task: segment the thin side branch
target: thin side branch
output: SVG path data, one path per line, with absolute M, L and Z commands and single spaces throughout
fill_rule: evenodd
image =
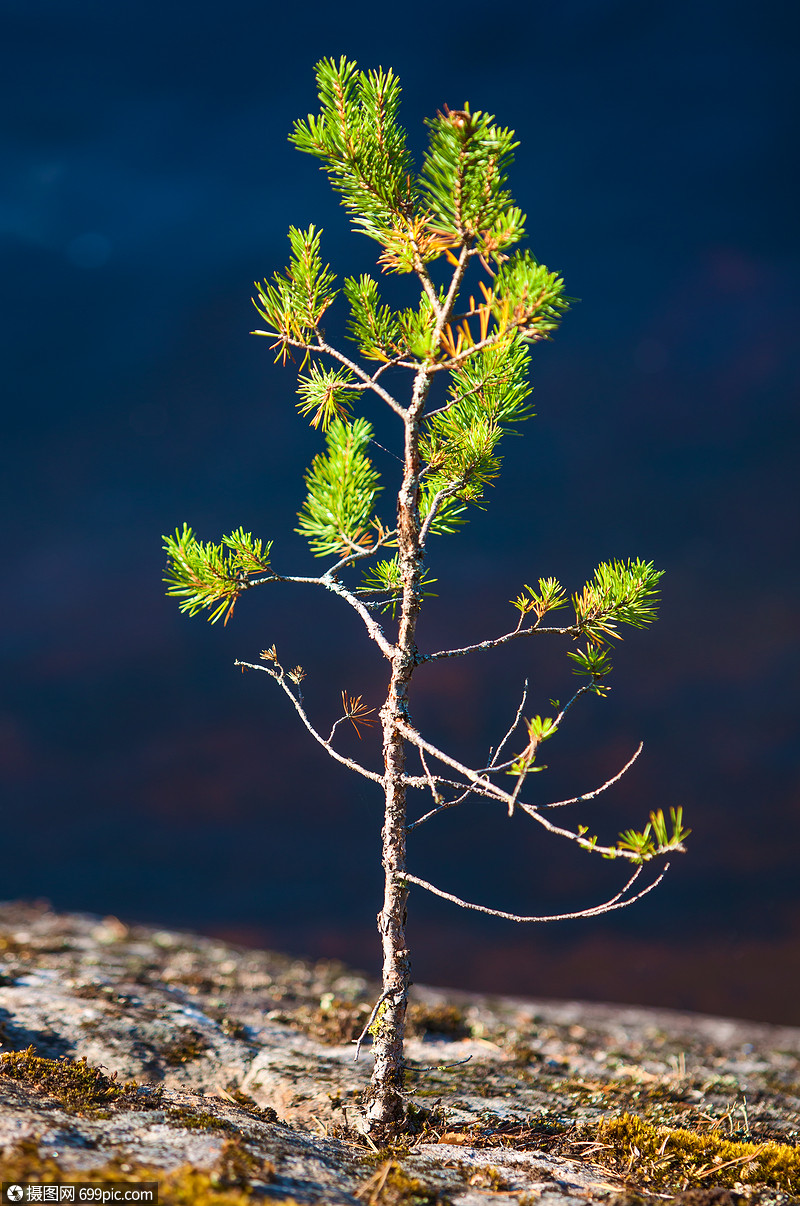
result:
M 419 280 L 437 318 L 440 316 L 442 309 L 437 292 L 426 266 L 417 252 L 416 259 L 415 272 Z
M 532 764 L 532 760 L 539 742 L 532 739 L 523 757 L 530 755 L 530 763 L 526 760 L 518 777 L 509 801 L 508 808 L 509 816 L 513 815 L 514 808 Z M 591 689 L 593 684 L 589 683 L 579 688 L 559 713 L 552 725 L 551 735 L 557 731 L 564 716 L 577 699 Z
M 378 645 L 386 658 L 391 660 L 396 652 L 394 647 L 388 640 L 379 624 L 375 621 L 362 601 L 358 599 L 344 587 L 342 583 L 326 574 L 322 579 L 322 584 L 347 602 L 361 617 L 369 634 Z
M 253 580 L 250 585 L 255 586 L 270 582 L 285 582 L 316 585 L 324 587 L 343 599 L 360 615 L 369 635 L 377 644 L 387 659 L 391 659 L 395 653 L 395 648 L 387 639 L 381 627 L 370 614 L 364 603 L 351 593 L 334 575 L 334 570 L 339 567 L 335 567 L 319 577 L 301 576 L 293 576 L 273 574 L 267 577 Z
M 618 773 L 594 790 L 573 798 L 538 806 L 538 807 L 551 809 L 591 800 L 618 781 L 634 763 L 642 751 L 644 742 L 640 743 L 634 754 Z
M 438 806 L 441 804 L 441 799 L 425 759 L 423 750 L 419 749 L 417 750 L 434 803 Z
M 409 832 L 444 810 L 457 806 L 473 794 L 483 794 L 477 786 L 473 785 L 464 790 L 459 796 L 449 801 L 441 800 L 436 807 L 416 820 L 407 827 Z M 490 749 L 493 756 L 490 765 L 477 773 L 482 774 L 498 769 L 496 762 L 505 745 L 516 729 L 520 721 L 527 696 L 528 679 L 524 683 L 523 695 L 514 720 L 511 726 L 494 752 Z M 425 769 L 435 801 L 438 795 L 433 785 L 435 779 L 431 775 L 424 758 L 423 752 L 420 748 L 419 755 Z M 448 786 L 461 786 L 449 781 Z M 442 783 L 446 781 L 436 778 L 435 782 Z
M 367 549 L 344 536 L 345 541 L 351 546 L 352 552 L 343 557 L 326 571 L 324 577 L 334 577 L 340 569 L 347 567 L 359 560 L 375 555 L 386 543 L 396 535 L 396 530 L 384 531 L 381 525 L 381 531 L 374 545 Z
M 418 732 L 409 724 L 401 719 L 397 719 L 396 726 L 400 732 L 417 747 L 429 753 L 440 761 L 458 771 L 468 782 L 473 783 L 484 790 L 486 794 L 497 800 L 507 803 L 508 793 L 504 792 L 489 780 L 444 753 L 424 740 Z
M 523 692 L 521 700 L 514 720 L 504 737 L 495 750 L 488 769 L 494 768 L 501 753 L 504 747 L 518 727 L 527 698 L 528 681 L 527 678 L 524 682 Z
M 641 856 L 632 851 L 628 851 L 617 847 L 601 846 L 595 842 L 587 839 L 580 833 L 555 825 L 542 816 L 538 809 L 516 799 L 515 805 L 539 823 L 549 832 L 576 842 L 583 848 L 611 858 L 624 858 L 637 862 L 641 860 Z M 675 846 L 671 848 L 683 850 L 683 846 Z
M 395 413 L 404 419 L 406 411 L 404 407 L 381 385 L 377 381 L 377 374 L 370 375 L 356 363 L 323 340 L 322 336 L 317 332 L 318 342 L 316 346 L 312 346 L 310 350 L 324 353 L 332 357 L 356 374 L 366 387 L 376 393 Z
M 310 351 L 317 352 L 324 352 L 335 360 L 342 364 L 363 381 L 367 388 L 377 394 L 395 413 L 403 418 L 405 417 L 405 407 L 382 385 L 378 385 L 378 374 L 370 374 L 348 356 L 322 339 L 322 335 L 318 331 L 316 347 L 311 347 Z
M 479 792 L 477 788 L 470 786 L 463 791 L 461 795 L 451 800 L 443 800 L 434 808 L 407 826 L 407 832 L 410 832 L 434 816 L 442 812 L 458 805 L 463 802 L 470 796 Z
M 495 800 L 497 800 L 497 793 L 490 793 L 478 784 L 454 780 L 438 775 L 432 775 L 433 782 L 441 787 L 450 788 L 463 792 L 466 799 L 466 794 L 474 794 Z M 403 782 L 408 787 L 423 789 L 427 786 L 426 780 L 421 776 L 404 775 Z M 441 809 L 449 808 L 456 802 L 461 803 L 461 796 L 457 801 L 442 802 Z M 421 820 L 410 827 L 415 827 Z
M 553 731 L 558 729 L 564 717 L 568 711 L 577 700 L 579 698 L 593 688 L 593 683 L 591 682 L 580 687 L 565 705 L 558 714 L 553 723 Z
M 255 330 L 252 334 L 275 338 L 278 343 L 307 353 L 314 352 L 327 354 L 351 370 L 363 384 L 365 388 L 374 392 L 396 413 L 403 419 L 406 413 L 404 407 L 382 386 L 378 383 L 377 378 L 383 367 L 372 376 L 352 360 L 324 341 L 318 331 L 316 344 L 311 344 L 285 336 L 278 332 L 273 331 Z M 398 359 L 395 363 L 404 363 Z M 416 364 L 408 367 L 418 367 Z
M 382 374 L 392 367 L 399 365 L 403 365 L 403 356 L 399 355 L 389 360 L 382 362 L 375 372 L 364 381 L 360 383 L 352 383 L 348 385 L 348 388 L 354 391 L 372 390 L 374 384 Z
M 266 672 L 279 684 L 291 701 L 306 728 L 312 736 L 326 751 L 333 759 L 371 780 L 383 785 L 383 776 L 369 770 L 353 760 L 338 753 L 329 742 L 316 731 L 307 716 L 300 701 L 290 689 L 285 681 L 284 675 L 266 665 L 248 663 L 237 659 L 233 664 L 248 669 Z
M 456 494 L 465 484 L 464 479 L 441 489 L 434 497 L 431 503 L 430 509 L 425 519 L 420 532 L 419 541 L 420 547 L 424 547 L 432 524 L 441 505 L 445 501 Z
M 417 776 L 404 774 L 402 780 L 405 786 L 416 788 L 423 789 L 428 785 L 427 779 L 423 776 Z M 440 775 L 432 775 L 433 782 L 438 785 L 455 788 L 460 790 L 467 786 L 463 781 L 459 781 L 448 779 Z
M 435 337 L 437 342 L 444 329 L 445 325 L 450 321 L 463 278 L 468 265 L 469 255 L 469 244 L 465 242 L 461 248 L 457 265 L 454 270 L 444 305 L 439 312 Z M 434 369 L 438 366 L 430 366 Z
M 575 842 L 582 848 L 614 859 L 623 858 L 638 864 L 670 850 L 683 851 L 684 847 L 678 840 L 647 855 L 642 855 L 636 851 L 600 845 L 593 839 L 587 839 L 582 832 L 576 832 L 554 824 L 541 814 L 537 808 L 518 800 L 515 794 L 504 791 L 481 774 L 465 766 L 424 740 L 418 732 L 406 721 L 397 720 L 397 727 L 409 741 L 454 769 L 484 795 L 504 804 L 510 809 L 515 806 L 522 810 L 549 832 Z
M 380 1007 L 386 1000 L 395 995 L 395 991 L 391 989 L 383 992 L 375 1004 L 368 1019 L 368 1020 L 356 1042 L 356 1049 L 353 1062 L 358 1062 L 361 1047 L 368 1033 L 378 1014 Z
M 476 353 L 494 345 L 504 338 L 506 331 L 520 328 L 524 324 L 517 322 L 509 322 L 504 330 L 496 330 L 484 339 L 478 341 L 467 348 L 443 361 L 439 361 L 429 366 L 429 372 L 451 371 L 461 363 L 475 355 Z M 538 336 L 534 334 L 528 334 L 524 337 L 529 341 L 535 341 L 546 336 Z
M 418 665 L 447 658 L 464 656 L 474 652 L 497 648 L 517 638 L 527 636 L 533 633 L 576 636 L 580 634 L 580 629 L 575 625 L 561 628 L 542 628 L 537 624 L 524 629 L 518 627 L 512 631 L 498 638 L 493 638 L 468 646 L 429 654 L 419 655 L 417 659 Z
M 534 923 L 587 918 L 617 910 L 636 902 L 660 884 L 669 868 L 670 864 L 665 864 L 663 870 L 653 882 L 633 896 L 626 900 L 622 899 L 641 873 L 642 867 L 638 866 L 621 891 L 605 903 L 587 909 L 554 915 L 540 916 L 521 916 L 465 901 L 450 893 L 446 892 L 411 874 L 404 873 L 402 877 L 404 881 L 424 888 L 434 894 L 464 908 L 521 923 Z
M 430 419 L 437 415 L 445 412 L 451 409 L 460 402 L 476 393 L 478 393 L 482 387 L 482 382 L 464 391 L 450 399 L 447 403 L 427 413 L 426 418 Z M 455 317 L 452 321 L 456 321 Z
M 327 739 L 327 744 L 331 743 L 336 731 L 340 724 L 341 724 L 349 718 L 345 715 L 336 720 L 333 725 Z

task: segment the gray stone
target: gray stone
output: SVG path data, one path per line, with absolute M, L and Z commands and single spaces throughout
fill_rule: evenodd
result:
M 105 1108 L 75 1112 L 31 1083 L 0 1073 L 0 1149 L 9 1168 L 20 1150 L 37 1151 L 43 1167 L 51 1159 L 68 1180 L 108 1165 L 146 1167 L 165 1174 L 185 1166 L 212 1172 L 238 1151 L 253 1163 L 248 1183 L 274 1200 L 290 1196 L 300 1202 L 349 1203 L 374 1173 L 377 1157 L 358 1131 L 359 1099 L 371 1073 L 368 1042 L 355 1063 L 353 1037 L 360 1031 L 379 992 L 378 985 L 334 962 L 308 963 L 273 953 L 246 950 L 192 935 L 127 927 L 117 919 L 55 914 L 43 906 L 0 905 L 0 1054 L 32 1048 L 47 1059 L 85 1060 L 118 1080 L 138 1082 Z M 422 988 L 414 990 L 408 1051 L 410 1097 L 439 1121 L 400 1157 L 403 1168 L 458 1206 L 537 1200 L 548 1206 L 607 1201 L 624 1190 L 621 1177 L 579 1158 L 581 1146 L 558 1135 L 577 1135 L 620 1103 L 667 1088 L 690 1108 L 730 1119 L 730 1129 L 796 1143 L 800 1126 L 800 1030 L 639 1008 L 481 997 Z

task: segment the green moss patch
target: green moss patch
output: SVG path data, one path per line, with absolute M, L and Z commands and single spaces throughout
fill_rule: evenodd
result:
M 38 1056 L 32 1045 L 25 1050 L 0 1055 L 0 1075 L 23 1083 L 55 1099 L 68 1113 L 93 1114 L 137 1089 L 132 1082 L 121 1085 L 116 1082 L 116 1074 L 108 1076 L 100 1069 L 89 1065 L 85 1059 L 74 1062 L 65 1058 L 54 1060 Z
M 237 1142 L 227 1143 L 223 1148 L 217 1168 L 209 1171 L 200 1171 L 188 1165 L 168 1172 L 161 1169 L 114 1161 L 97 1168 L 65 1172 L 54 1160 L 40 1158 L 37 1144 L 31 1140 L 24 1140 L 5 1156 L 0 1155 L 0 1180 L 17 1182 L 34 1181 L 43 1184 L 79 1182 L 93 1184 L 108 1181 L 128 1183 L 132 1186 L 146 1182 L 158 1182 L 160 1206 L 253 1206 L 253 1202 L 264 1201 L 261 1192 L 250 1185 L 252 1179 L 261 1185 L 272 1180 L 272 1167 L 253 1156 Z M 293 1198 L 277 1198 L 270 1196 L 270 1206 L 300 1206 Z
M 637 1116 L 628 1113 L 601 1121 L 597 1130 L 597 1140 L 605 1149 L 590 1158 L 609 1163 L 618 1171 L 653 1189 L 705 1187 L 767 1186 L 791 1193 L 800 1193 L 800 1149 L 771 1141 L 759 1144 L 727 1140 L 720 1135 L 654 1126 Z

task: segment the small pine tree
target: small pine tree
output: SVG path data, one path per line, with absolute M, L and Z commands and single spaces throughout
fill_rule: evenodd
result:
M 529 374 L 532 345 L 553 335 L 570 303 L 561 278 L 516 245 L 523 239 L 525 219 L 506 186 L 515 136 L 486 113 L 445 108 L 428 122 L 430 144 L 417 174 L 398 117 L 400 86 L 391 69 L 363 72 L 344 58 L 318 63 L 319 115 L 296 122 L 290 141 L 320 160 L 357 229 L 379 244 L 382 272 L 412 276 L 420 287 L 417 304 L 397 311 L 381 300 L 377 280 L 366 274 L 342 283 L 357 360 L 328 343 L 322 323 L 337 296 L 336 279 L 322 258 L 320 230 L 291 228 L 289 267 L 256 287 L 255 305 L 277 358 L 300 360 L 297 409 L 326 440 L 305 476 L 307 490 L 297 529 L 328 567 L 317 577 L 288 576 L 272 568 L 271 547 L 240 528 L 217 544 L 201 542 L 187 525 L 166 539 L 169 593 L 191 615 L 208 608 L 210 621 L 228 620 L 240 595 L 263 583 L 300 582 L 325 588 L 355 610 L 388 665 L 388 692 L 380 712 L 384 761 L 379 772 L 341 754 L 333 743 L 339 723 L 372 724 L 374 710 L 342 691 L 342 712 L 326 740 L 306 714 L 301 691 L 302 666 L 284 669 L 274 646 L 262 652 L 260 663 L 235 663 L 270 675 L 290 700 L 309 732 L 333 758 L 380 786 L 386 798 L 382 853 L 386 888 L 378 925 L 383 947 L 383 989 L 357 1047 L 371 1034 L 375 1067 L 363 1107 L 366 1130 L 386 1136 L 404 1125 L 403 1048 L 409 977 L 405 927 L 409 888 L 416 885 L 463 906 L 524 923 L 558 918 L 518 916 L 461 900 L 407 871 L 406 834 L 474 794 L 526 815 L 544 829 L 604 858 L 624 860 L 633 870 L 611 901 L 561 916 L 588 917 L 624 907 L 651 890 L 667 869 L 642 889 L 637 882 L 646 862 L 684 848 L 681 809 L 672 809 L 671 826 L 658 810 L 642 830 L 626 830 L 614 844 L 603 844 L 581 824 L 572 829 L 550 821 L 546 810 L 590 799 L 618 780 L 631 763 L 595 790 L 572 800 L 537 806 L 524 800 L 527 778 L 538 770 L 539 747 L 557 735 L 574 703 L 587 692 L 603 696 L 611 669 L 610 644 L 622 624 L 641 628 L 655 620 L 661 571 L 642 559 L 601 563 L 583 588 L 570 596 L 553 577 L 523 587 L 513 603 L 519 619 L 506 634 L 461 648 L 421 653 L 415 635 L 429 581 L 426 563 L 432 538 L 456 533 L 500 471 L 498 446 L 505 433 L 531 416 Z M 424 738 L 413 725 L 408 692 L 418 666 L 487 650 L 543 632 L 581 642 L 567 653 L 583 683 L 554 716 L 525 718 L 526 691 L 512 724 L 486 765 L 466 766 Z M 353 409 L 371 399 L 387 405 L 402 424 L 402 472 L 392 524 L 376 514 L 381 478 L 371 459 L 373 425 Z M 408 791 L 431 792 L 432 808 L 409 825 Z M 561 626 L 545 625 L 546 616 L 570 608 L 575 615 Z M 409 387 L 399 395 L 397 370 L 407 370 Z M 420 762 L 416 772 L 406 766 L 410 751 Z M 347 575 L 361 570 L 361 582 L 346 585 Z

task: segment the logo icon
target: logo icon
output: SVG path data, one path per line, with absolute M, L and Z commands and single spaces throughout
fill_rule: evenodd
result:
M 18 1202 L 22 1200 L 23 1196 L 23 1189 L 21 1185 L 13 1184 L 8 1187 L 7 1194 L 8 1200 L 12 1202 Z

